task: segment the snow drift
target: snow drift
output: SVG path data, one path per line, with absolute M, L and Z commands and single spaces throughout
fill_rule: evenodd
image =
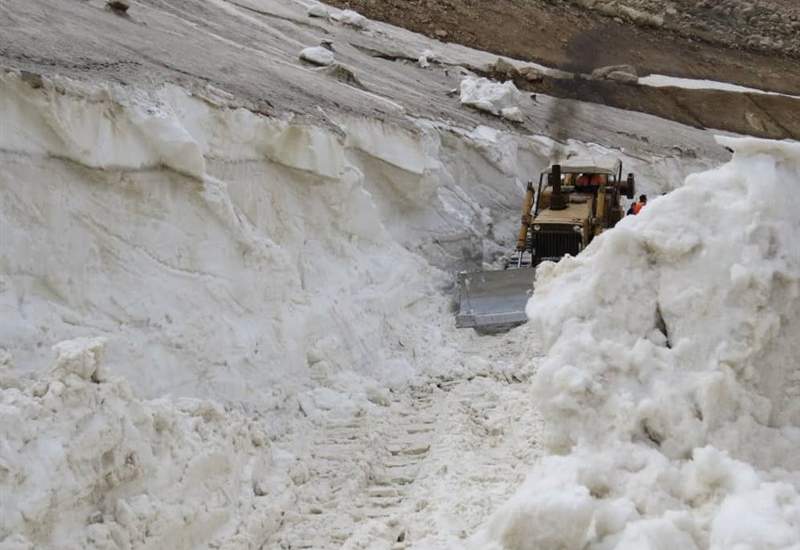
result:
M 800 389 L 800 197 L 795 186 L 800 177 L 800 144 L 720 138 L 721 143 L 736 150 L 733 160 L 719 169 L 690 176 L 683 187 L 650 203 L 640 216 L 630 217 L 597 240 L 581 255 L 539 268 L 536 293 L 527 306 L 531 322 L 525 330 L 541 335 L 547 354 L 534 381 L 534 395 L 547 423 L 549 449 L 556 454 L 541 461 L 515 497 L 498 513 L 479 537 L 481 545 L 511 550 L 688 548 L 751 549 L 800 548 Z

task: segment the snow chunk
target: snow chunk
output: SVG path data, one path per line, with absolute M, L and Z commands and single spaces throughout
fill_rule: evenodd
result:
M 636 68 L 630 65 L 616 65 L 614 66 L 608 66 L 596 69 L 592 72 L 591 77 L 594 80 L 613 80 L 628 83 L 634 83 L 638 81 L 638 74 Z
M 329 18 L 329 12 L 327 8 L 323 5 L 319 4 L 316 4 L 309 7 L 307 13 L 308 17 L 323 18 Z
M 89 380 L 99 364 L 102 338 L 80 338 L 55 345 L 58 357 L 51 373 L 22 389 L 0 389 L 0 473 L 0 548 L 119 548 L 114 540 L 137 540 L 137 547 L 165 548 L 220 547 L 219 540 L 229 540 L 231 531 L 235 531 L 242 547 L 252 547 L 265 539 L 278 523 L 281 505 L 258 497 L 281 490 L 291 483 L 287 469 L 274 466 L 269 445 L 257 422 L 217 404 L 199 401 L 183 408 L 167 398 L 150 401 L 138 399 L 121 377 L 99 385 Z M 179 533 L 193 544 L 177 544 L 174 533 Z M 248 511 L 260 520 L 256 522 L 247 517 Z
M 630 523 L 625 529 L 619 542 L 615 548 L 619 550 L 659 550 L 667 548 L 679 548 L 683 550 L 697 550 L 697 546 L 691 536 L 680 528 L 676 523 L 667 519 L 655 519 L 653 520 L 646 520 Z
M 78 338 L 73 340 L 63 341 L 53 346 L 56 356 L 56 361 L 52 372 L 62 379 L 70 374 L 74 374 L 85 380 L 99 381 L 103 379 L 100 369 L 100 365 L 106 342 L 106 338 Z
M 517 107 L 510 107 L 502 109 L 501 116 L 506 119 L 511 121 L 520 123 L 524 121 L 524 116 L 521 110 Z
M 333 64 L 335 60 L 334 53 L 330 50 L 321 46 L 316 46 L 303 49 L 300 54 L 300 59 L 304 60 L 317 65 L 324 66 L 328 66 Z
M 477 534 L 470 549 L 495 547 L 485 539 L 498 541 L 500 548 L 523 550 L 551 549 L 578 550 L 584 548 L 596 506 L 588 488 L 575 481 L 579 473 L 560 457 L 549 457 L 543 461 L 554 469 L 553 475 L 546 477 L 531 475 L 515 496 L 497 512 L 485 530 Z
M 460 91 L 461 103 L 488 112 L 497 116 L 502 116 L 504 109 L 517 108 L 522 95 L 511 80 L 501 84 L 485 78 L 468 77 L 461 81 Z M 508 112 L 514 117 L 513 111 Z
M 440 63 L 440 59 L 438 54 L 429 49 L 425 49 L 422 53 L 418 59 L 419 66 L 423 68 L 427 68 L 433 63 Z
M 380 406 L 387 407 L 391 404 L 391 395 L 387 389 L 374 386 L 370 386 L 365 389 L 365 393 L 368 400 L 373 403 Z
M 368 26 L 369 20 L 365 17 L 357 12 L 352 10 L 344 10 L 333 18 L 344 24 L 349 25 L 358 29 L 364 29 Z
M 762 548 L 767 549 L 796 548 L 800 531 L 800 506 L 795 488 L 785 483 L 769 483 L 759 489 L 739 494 L 726 499 L 714 520 L 711 529 L 710 546 L 715 549 L 734 548 Z

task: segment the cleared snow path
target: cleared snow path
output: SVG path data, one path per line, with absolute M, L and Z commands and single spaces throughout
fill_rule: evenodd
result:
M 445 547 L 466 538 L 516 489 L 539 452 L 540 425 L 535 422 L 521 426 L 513 420 L 529 408 L 529 374 L 507 375 L 496 371 L 461 379 L 434 379 L 401 392 L 372 395 L 379 407 L 370 411 L 355 409 L 348 414 L 311 415 L 304 457 L 295 467 L 295 479 L 300 482 L 295 502 L 287 510 L 280 528 L 261 548 L 301 549 L 393 549 Z M 483 341 L 488 356 L 503 363 L 519 355 L 517 348 L 504 347 L 508 336 L 499 338 L 501 346 Z M 296 433 L 284 441 L 288 448 L 296 446 Z
M 408 486 L 414 483 L 422 461 L 427 457 L 435 429 L 436 415 L 433 401 L 424 389 L 418 389 L 393 398 L 382 414 L 366 414 L 358 410 L 349 418 L 322 418 L 314 421 L 307 465 L 300 466 L 301 472 L 307 468 L 308 480 L 302 484 L 294 509 L 288 513 L 282 529 L 261 547 L 266 548 L 338 548 L 353 536 L 355 526 L 365 521 L 376 520 L 382 522 L 388 531 L 398 532 L 388 538 L 401 539 L 402 528 L 396 517 L 403 507 Z

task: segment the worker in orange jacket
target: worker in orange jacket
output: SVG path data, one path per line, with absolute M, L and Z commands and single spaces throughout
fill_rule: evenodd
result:
M 639 197 L 639 201 L 632 204 L 628 210 L 627 214 L 632 215 L 636 215 L 646 206 L 647 202 L 647 196 L 643 194 Z

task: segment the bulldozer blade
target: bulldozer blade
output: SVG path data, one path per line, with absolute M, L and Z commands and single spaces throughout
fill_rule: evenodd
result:
M 458 311 L 456 315 L 456 327 L 461 328 L 473 328 L 486 330 L 508 328 L 527 322 L 525 308 L 533 289 L 535 268 L 521 268 L 501 271 L 464 272 L 458 275 Z

